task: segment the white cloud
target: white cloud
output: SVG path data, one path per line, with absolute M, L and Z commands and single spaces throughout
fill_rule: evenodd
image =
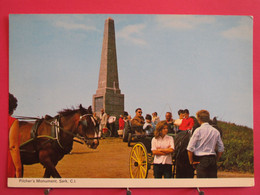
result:
M 155 17 L 156 22 L 160 25 L 160 27 L 166 28 L 170 28 L 182 30 L 189 30 L 195 28 L 200 25 L 205 24 L 210 24 L 215 23 L 216 20 L 214 16 L 204 16 L 186 15 L 159 15 Z
M 245 17 L 241 19 L 238 26 L 233 27 L 227 30 L 222 32 L 221 35 L 228 39 L 235 39 L 246 40 L 251 41 L 252 40 L 253 30 L 253 23 L 250 17 Z
M 89 26 L 85 24 L 70 23 L 61 21 L 57 21 L 55 24 L 56 27 L 60 27 L 68 30 L 78 30 L 91 31 L 95 31 L 97 30 L 95 26 Z
M 145 45 L 147 44 L 145 40 L 142 37 L 143 33 L 142 32 L 145 27 L 145 25 L 143 24 L 138 24 L 134 25 L 129 25 L 124 28 L 117 33 L 117 37 L 122 38 L 137 45 Z

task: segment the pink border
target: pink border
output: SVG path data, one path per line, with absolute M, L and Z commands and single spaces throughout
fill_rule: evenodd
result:
M 260 122 L 257 116 L 260 115 L 259 105 L 260 101 L 259 81 L 258 77 L 260 74 L 260 56 L 259 58 L 260 48 L 260 5 L 258 0 L 197 0 L 189 0 L 184 1 L 178 0 L 97 0 L 93 1 L 89 0 L 36 0 L 0 0 L 0 63 L 0 88 L 1 86 L 0 101 L 1 108 L 0 115 L 0 128 L 2 131 L 0 152 L 1 158 L 0 165 L 0 194 L 39 194 L 43 194 L 43 189 L 11 189 L 7 188 L 6 173 L 6 169 L 7 133 L 7 112 L 8 106 L 7 102 L 8 86 L 8 14 L 13 13 L 84 13 L 97 13 L 132 14 L 183 14 L 238 15 L 250 15 L 254 17 L 254 94 L 254 115 L 255 173 L 255 187 L 247 188 L 205 188 L 201 189 L 207 194 L 215 194 L 220 193 L 227 194 L 260 194 L 260 189 L 259 184 L 260 178 L 259 164 L 260 158 L 259 154 L 260 144 L 256 142 L 259 135 Z M 49 194 L 71 194 L 76 192 L 78 194 L 95 193 L 96 195 L 103 194 L 126 194 L 126 189 L 53 189 Z M 131 189 L 133 195 L 144 194 L 170 194 L 174 193 L 197 194 L 196 189 L 188 188 L 190 189 Z

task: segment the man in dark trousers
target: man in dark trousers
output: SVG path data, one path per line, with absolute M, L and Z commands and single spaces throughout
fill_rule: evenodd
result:
M 197 178 L 217 178 L 217 162 L 220 158 L 224 151 L 224 147 L 219 131 L 210 125 L 209 126 L 210 117 L 210 113 L 206 110 L 199 110 L 196 115 L 198 121 L 201 126 L 195 130 L 191 138 L 187 148 L 188 152 L 189 160 L 190 164 L 197 170 Z M 218 149 L 215 151 L 216 147 Z

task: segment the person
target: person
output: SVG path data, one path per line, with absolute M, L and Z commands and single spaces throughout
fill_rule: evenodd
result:
M 176 128 L 176 132 L 180 131 L 179 130 L 179 127 L 182 123 L 182 121 L 184 117 L 184 110 L 180 109 L 178 112 L 179 118 L 174 121 L 174 124 Z
M 160 122 L 160 118 L 157 116 L 157 112 L 153 112 L 155 113 L 152 113 L 152 121 L 155 125 L 159 124 L 157 123 Z
M 125 129 L 126 127 L 127 123 L 131 128 L 131 119 L 132 121 L 131 115 L 129 115 L 126 117 L 125 124 Z
M 124 134 L 123 139 L 123 141 L 126 142 L 128 141 L 128 136 L 130 132 L 131 134 L 131 116 L 129 115 L 127 115 L 125 121 L 125 126 L 123 136 Z
M 96 126 L 99 130 L 99 127 L 101 119 L 100 120 L 99 115 L 98 117 L 96 112 L 94 112 L 93 115 L 93 117 L 97 123 Z
M 100 120 L 99 115 L 98 117 L 96 112 L 94 112 L 93 114 L 93 118 L 98 122 L 99 125 L 101 118 Z
M 173 137 L 167 135 L 168 131 L 168 125 L 166 121 L 161 121 L 157 124 L 155 132 L 154 133 L 154 137 L 151 142 L 151 149 L 154 156 L 154 168 L 153 166 L 154 172 L 154 177 L 157 178 L 162 178 L 164 175 L 164 178 L 171 178 L 172 176 L 172 154 L 174 151 L 174 142 Z
M 9 142 L 8 161 L 8 170 L 7 177 L 14 177 L 19 178 L 17 177 L 22 177 L 22 168 L 20 154 L 19 145 L 19 121 L 15 118 L 11 117 L 11 116 L 16 108 L 17 106 L 17 100 L 14 96 L 14 95 L 9 93 L 9 114 L 8 118 L 9 132 Z
M 142 135 L 146 133 L 143 130 L 143 126 L 145 122 L 144 121 L 144 117 L 142 115 L 142 110 L 141 108 L 137 108 L 135 111 L 136 115 L 135 116 L 131 121 L 131 125 L 132 129 L 135 133 L 136 134 Z
M 115 125 L 116 120 L 116 116 L 110 116 L 108 113 L 107 116 L 108 118 L 107 122 L 107 126 L 110 130 L 112 135 L 110 136 L 114 137 L 118 137 L 118 136 Z
M 104 138 L 103 131 L 102 133 L 103 128 L 105 128 L 107 124 L 107 118 L 108 120 L 107 115 L 106 113 L 105 113 L 103 108 L 102 107 L 100 114 L 99 118 L 100 118 L 99 134 L 98 137 L 102 138 L 100 139 Z
M 210 113 L 206 110 L 201 110 L 197 112 L 196 117 L 198 121 L 201 126 L 196 129 L 193 134 L 191 138 L 187 147 L 189 160 L 190 164 L 196 169 L 197 173 L 197 178 L 217 178 L 217 165 L 216 163 L 220 158 L 224 151 L 224 147 L 219 131 L 210 125 L 209 126 L 210 117 Z M 214 150 L 217 148 L 217 151 Z
M 180 126 L 184 117 L 184 110 L 180 109 L 178 112 L 179 118 L 174 121 L 174 125 L 179 126 Z
M 152 116 L 149 114 L 147 114 L 145 118 L 146 120 L 145 125 L 144 123 L 143 129 L 144 129 L 146 134 L 149 135 L 153 135 L 154 129 L 155 131 L 155 126 L 153 122 L 152 121 Z
M 170 112 L 166 112 L 165 119 L 166 117 L 166 121 L 168 125 L 168 133 L 174 133 L 174 121 L 172 117 L 172 113 Z
M 192 130 L 193 129 L 194 121 L 190 116 L 189 118 L 189 111 L 190 110 L 186 109 L 184 111 L 184 117 L 180 126 L 179 125 L 179 130 L 184 131 L 188 130 Z
M 121 116 L 120 114 L 119 123 L 119 130 L 124 130 L 125 126 L 125 119 L 122 114 Z

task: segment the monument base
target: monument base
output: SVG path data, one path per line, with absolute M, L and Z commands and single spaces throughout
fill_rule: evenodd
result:
M 112 115 L 117 117 L 117 120 L 122 113 L 123 116 L 124 112 L 124 94 L 120 94 L 106 93 L 102 94 L 104 95 L 99 95 L 97 94 L 93 95 L 93 111 L 99 114 L 101 109 L 103 108 L 107 114 Z

